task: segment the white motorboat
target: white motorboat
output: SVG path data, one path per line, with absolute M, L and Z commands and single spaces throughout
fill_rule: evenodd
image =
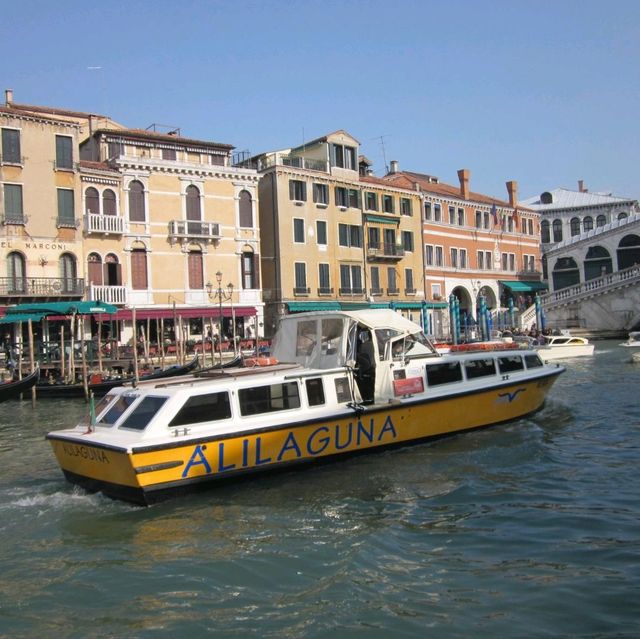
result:
M 498 344 L 439 354 L 417 325 L 391 310 L 365 310 L 349 312 L 303 313 L 282 318 L 269 358 L 255 358 L 243 367 L 212 371 L 205 376 L 152 381 L 112 389 L 90 413 L 90 421 L 46 435 L 67 480 L 88 489 L 144 505 L 181 493 L 207 487 L 213 483 L 261 471 L 278 470 L 333 457 L 412 443 L 518 419 L 539 410 L 555 380 L 565 370 L 562 366 L 545 364 L 534 349 L 522 350 Z
M 565 333 L 560 335 L 544 335 L 545 342 L 543 345 L 535 346 L 536 350 L 545 361 L 578 357 L 592 356 L 594 352 L 595 348 L 594 344 L 590 343 L 588 339 L 582 337 L 574 336 Z
M 635 331 L 629 333 L 628 339 L 624 342 L 619 345 L 626 347 L 640 347 L 640 331 Z

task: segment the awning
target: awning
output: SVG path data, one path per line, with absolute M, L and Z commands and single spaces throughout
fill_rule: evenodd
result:
M 518 292 L 535 293 L 535 292 L 548 289 L 548 284 L 541 282 L 509 281 L 499 281 L 499 283 L 508 288 L 513 292 Z
M 12 306 L 6 308 L 6 315 L 7 319 L 10 315 L 33 314 L 66 316 L 76 314 L 89 314 L 100 313 L 113 314 L 118 310 L 116 306 L 97 301 L 76 301 L 72 302 L 31 303 Z
M 327 301 L 308 301 L 306 302 L 288 302 L 287 307 L 290 312 L 323 311 L 349 311 L 371 309 L 393 309 L 406 310 L 410 309 L 414 310 L 447 308 L 447 303 L 443 302 L 429 302 L 425 301 L 405 302 L 377 302 L 357 301 L 349 302 Z
M 136 309 L 136 320 L 157 319 L 171 319 L 175 316 L 183 319 L 206 318 L 219 318 L 220 314 L 220 310 L 219 306 L 206 306 L 208 307 L 157 308 L 146 308 Z M 235 315 L 236 318 L 256 316 L 256 311 L 255 307 L 242 306 L 226 307 L 222 307 L 222 316 L 229 318 Z M 95 318 L 105 322 L 109 321 L 132 320 L 133 314 L 133 309 L 120 309 L 113 315 L 99 315 Z
M 11 314 L 0 318 L 0 324 L 4 324 L 22 322 L 26 322 L 30 320 L 33 322 L 39 321 L 45 317 L 47 317 L 43 314 L 35 314 L 24 313 L 20 314 Z
M 372 222 L 386 224 L 399 225 L 401 219 L 395 218 L 372 215 L 365 214 L 365 218 L 367 222 Z
M 340 303 L 336 301 L 302 301 L 300 302 L 288 302 L 287 305 L 288 310 L 292 313 L 296 312 L 319 311 L 327 311 L 340 310 Z

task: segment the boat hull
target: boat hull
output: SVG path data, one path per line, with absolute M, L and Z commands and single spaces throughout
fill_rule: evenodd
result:
M 550 361 L 573 358 L 576 357 L 589 357 L 594 354 L 595 346 L 594 344 L 582 344 L 578 345 L 543 346 L 536 349 L 541 358 L 546 361 Z
M 540 377 L 437 398 L 424 398 L 362 408 L 342 410 L 331 417 L 270 426 L 259 429 L 178 440 L 174 439 L 128 450 L 98 444 L 95 433 L 80 434 L 76 431 L 59 431 L 48 436 L 59 464 L 68 480 L 92 491 L 100 491 L 112 497 L 146 505 L 171 497 L 178 493 L 202 489 L 216 482 L 258 472 L 281 470 L 291 466 L 428 440 L 518 419 L 540 410 L 550 388 L 563 368 Z

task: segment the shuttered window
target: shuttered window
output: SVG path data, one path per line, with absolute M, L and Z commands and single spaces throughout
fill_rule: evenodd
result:
M 100 210 L 99 207 L 99 195 L 98 190 L 92 187 L 88 187 L 85 192 L 85 212 L 88 214 L 98 214 Z
M 58 218 L 57 222 L 58 226 L 71 227 L 75 227 L 75 213 L 74 192 L 69 189 L 57 189 L 58 207 Z
M 103 198 L 103 214 L 106 215 L 114 216 L 117 214 L 116 205 L 116 196 L 114 191 L 110 189 L 106 189 L 103 193 L 102 200 Z
M 3 189 L 4 197 L 4 220 L 7 222 L 22 223 L 24 220 L 22 190 L 22 185 L 5 184 Z
M 203 281 L 203 266 L 202 253 L 198 251 L 191 251 L 188 255 L 188 266 L 189 288 L 193 290 L 201 290 L 204 288 Z
M 144 193 L 144 187 L 142 183 L 136 180 L 130 183 L 129 188 L 129 217 L 130 221 L 139 222 L 144 222 L 146 219 Z
M 239 224 L 241 228 L 252 228 L 253 226 L 252 197 L 248 191 L 243 190 L 240 194 L 239 201 Z
M 7 129 L 3 128 L 1 142 L 2 144 L 0 160 L 5 163 L 21 164 L 20 131 L 15 129 Z
M 147 257 L 146 250 L 142 249 L 133 249 L 131 255 L 131 274 L 132 288 L 135 290 L 145 290 L 148 288 L 147 265 Z
M 56 135 L 56 169 L 73 169 L 72 137 L 67 136 Z

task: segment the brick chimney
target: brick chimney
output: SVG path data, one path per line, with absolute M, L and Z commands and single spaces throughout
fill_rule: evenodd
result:
M 585 189 L 584 182 L 581 178 L 581 180 L 578 180 L 578 191 L 581 193 L 585 193 L 588 191 L 586 187 Z
M 518 186 L 517 181 L 513 180 L 506 182 L 506 185 L 509 197 L 509 203 L 511 207 L 516 208 L 518 201 Z
M 391 160 L 389 173 L 392 174 L 398 173 L 399 169 L 399 164 L 397 160 Z
M 12 104 L 13 100 L 13 90 L 11 89 L 6 89 L 5 92 L 5 106 L 9 106 Z
M 469 200 L 469 185 L 470 171 L 467 169 L 461 169 L 457 171 L 457 172 L 460 183 L 460 194 L 463 200 Z

